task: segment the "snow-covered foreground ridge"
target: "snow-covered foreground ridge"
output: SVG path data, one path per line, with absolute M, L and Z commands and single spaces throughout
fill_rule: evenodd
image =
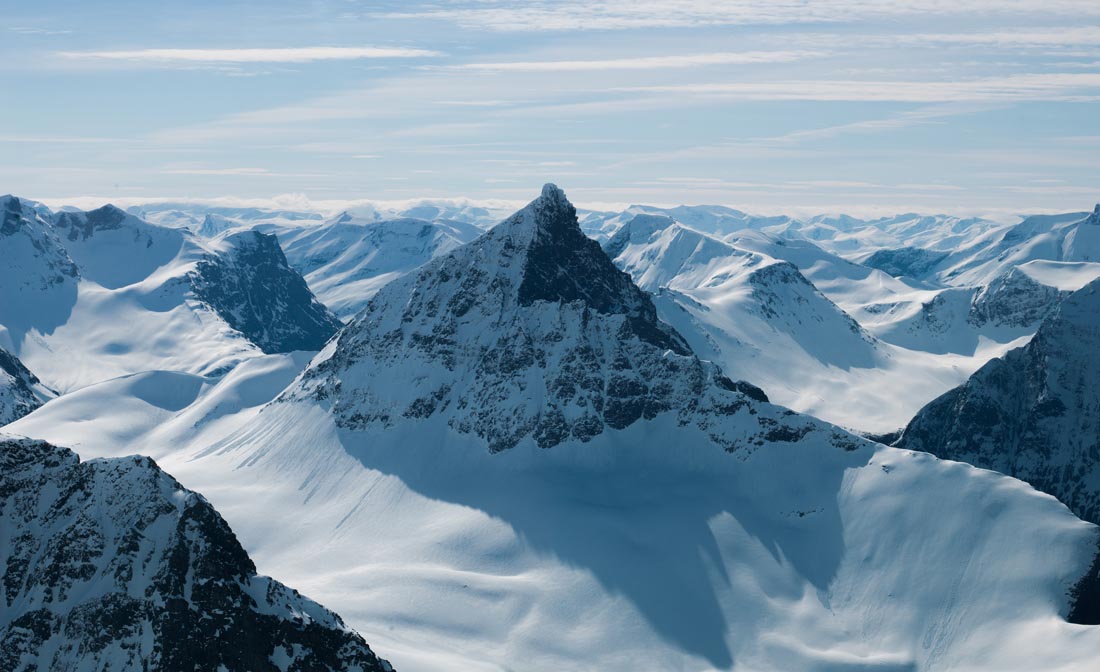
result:
M 1095 609 L 1095 593 L 1080 579 L 1095 569 L 1099 530 L 1075 518 L 1057 500 L 1003 475 L 865 441 L 822 422 L 773 405 L 752 385 L 734 382 L 696 356 L 677 331 L 659 320 L 653 304 L 579 229 L 565 194 L 549 185 L 540 198 L 492 231 L 385 286 L 273 404 L 232 415 L 197 391 L 174 410 L 187 421 L 145 421 L 166 409 L 137 402 L 115 408 L 93 388 L 47 404 L 7 430 L 70 443 L 85 456 L 132 453 L 116 439 L 148 426 L 148 451 L 182 482 L 202 491 L 233 526 L 260 567 L 332 606 L 401 670 L 604 669 L 991 670 L 1088 669 L 1100 660 L 1100 628 L 1076 624 Z M 210 390 L 221 399 L 236 399 L 229 376 Z
M 136 456 L 80 462 L 74 452 L 39 441 L 13 439 L 0 434 L 0 565 L 3 569 L 0 609 L 0 670 L 256 670 L 327 670 L 388 671 L 392 668 L 334 614 L 276 581 L 256 574 L 255 567 L 223 519 L 202 497 L 185 489 L 147 457 Z

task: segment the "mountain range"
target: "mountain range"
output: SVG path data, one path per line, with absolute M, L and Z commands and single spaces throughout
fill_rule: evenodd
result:
M 1024 219 L 1020 224 L 913 214 L 881 219 L 757 217 L 719 206 L 578 211 L 556 185 L 545 185 L 539 197 L 492 227 L 497 209 L 441 202 L 330 213 L 217 209 L 184 203 L 62 212 L 9 196 L 3 202 L 0 314 L 5 352 L 0 400 L 9 439 L 4 439 L 4 534 L 11 580 L 0 647 L 63 665 L 92 650 L 99 670 L 140 661 L 169 669 L 187 651 L 230 669 L 390 669 L 374 650 L 403 670 L 558 669 L 1084 669 L 1097 660 L 1100 614 L 1100 530 L 1096 526 L 1096 417 L 1097 264 L 1091 236 L 1100 211 Z M 196 620 L 190 633 L 172 628 L 165 603 Z M 256 566 L 324 602 L 344 619 L 256 571 Z M 241 634 L 224 646 L 204 628 Z

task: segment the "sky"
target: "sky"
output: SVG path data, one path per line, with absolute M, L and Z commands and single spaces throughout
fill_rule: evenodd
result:
M 369 199 L 452 198 L 529 200 L 544 182 L 557 182 L 578 204 L 723 204 L 758 213 L 848 212 L 852 214 L 916 211 L 979 214 L 1085 210 L 1100 199 L 1100 7 L 1096 0 L 837 0 L 825 2 L 785 0 L 609 0 L 416 2 L 193 0 L 186 2 L 0 0 L 0 191 L 55 203 L 78 197 L 133 202 L 171 198 L 228 198 L 280 203 Z

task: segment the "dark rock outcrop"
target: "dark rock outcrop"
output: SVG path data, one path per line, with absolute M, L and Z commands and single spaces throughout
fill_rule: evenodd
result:
M 28 414 L 40 406 L 54 393 L 43 385 L 35 375 L 27 369 L 19 359 L 0 347 L 0 426 L 10 423 Z
M 0 672 L 46 669 L 191 671 L 196 670 L 352 670 L 380 672 L 392 669 L 333 613 L 270 578 L 260 576 L 228 525 L 204 498 L 184 488 L 146 456 L 80 462 L 74 452 L 39 441 L 0 439 L 0 567 L 3 571 L 0 608 Z
M 246 231 L 228 236 L 223 242 L 225 249 L 218 255 L 209 255 L 199 262 L 189 278 L 196 297 L 212 309 L 231 326 L 267 353 L 320 349 L 342 326 L 338 319 L 314 297 L 301 275 L 290 268 L 275 236 L 255 231 Z

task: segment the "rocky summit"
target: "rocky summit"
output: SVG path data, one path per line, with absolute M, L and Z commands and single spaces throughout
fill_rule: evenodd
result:
M 788 421 L 765 417 L 751 423 L 726 423 L 719 420 L 768 401 L 763 392 L 748 383 L 730 381 L 717 367 L 696 357 L 679 333 L 658 318 L 652 300 L 579 229 L 575 210 L 559 188 L 547 184 L 538 198 L 484 235 L 383 288 L 326 349 L 282 399 L 318 399 L 330 404 L 339 425 L 352 429 L 387 428 L 402 420 L 443 419 L 452 430 L 481 437 L 492 452 L 508 449 L 528 438 L 545 449 L 569 440 L 588 441 L 608 428 L 619 429 L 666 412 L 677 413 L 680 422 L 705 428 L 716 442 L 731 450 L 772 440 L 796 440 L 818 425 L 810 419 L 776 411 Z

